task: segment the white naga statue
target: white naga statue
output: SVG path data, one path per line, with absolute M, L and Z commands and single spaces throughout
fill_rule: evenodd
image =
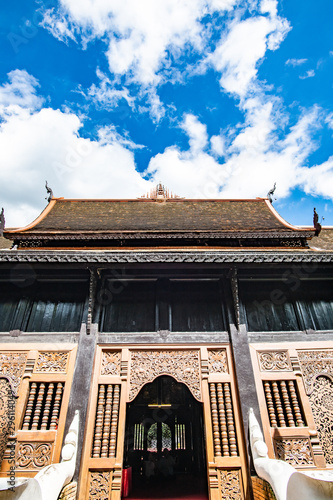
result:
M 285 461 L 268 458 L 268 450 L 266 445 L 258 422 L 251 407 L 249 417 L 249 424 L 251 448 L 255 469 L 259 477 L 265 480 L 271 485 L 277 500 L 324 500 L 333 499 L 333 473 L 329 471 L 322 471 L 300 472 Z
M 49 465 L 40 470 L 34 478 L 24 478 L 20 477 L 15 480 L 15 486 L 8 484 L 8 479 L 4 478 L 0 478 L 0 500 L 57 500 L 62 489 L 66 485 L 70 482 L 74 474 L 76 461 L 79 423 L 79 412 L 76 410 L 75 415 L 65 439 L 61 454 L 61 462 L 56 464 Z

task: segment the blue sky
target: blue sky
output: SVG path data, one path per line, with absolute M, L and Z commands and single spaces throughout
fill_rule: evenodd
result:
M 333 225 L 333 77 L 333 3 L 326 0 L 295 0 L 291 1 L 261 0 L 17 0 L 3 5 L 0 20 L 1 38 L 0 55 L 0 206 L 4 206 L 7 226 L 22 226 L 34 219 L 46 205 L 44 184 L 46 179 L 56 195 L 71 198 L 128 198 L 139 197 L 160 181 L 176 194 L 190 198 L 252 198 L 264 196 L 277 183 L 274 206 L 285 219 L 293 224 L 311 225 L 314 206 L 325 225 Z

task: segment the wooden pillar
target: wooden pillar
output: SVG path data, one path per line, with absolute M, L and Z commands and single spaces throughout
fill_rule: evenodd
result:
M 97 336 L 97 324 L 91 324 L 90 333 L 88 336 L 86 330 L 86 325 L 82 324 L 81 329 L 75 366 L 67 415 L 64 435 L 65 437 L 77 409 L 79 412 L 79 428 L 78 445 L 76 465 L 73 481 L 78 481 L 84 437 L 89 395 L 92 376 L 95 351 Z
M 256 389 L 254 372 L 252 364 L 248 338 L 248 334 L 240 303 L 238 286 L 237 269 L 233 268 L 230 273 L 230 282 L 228 306 L 228 312 L 230 339 L 232 354 L 234 362 L 235 378 L 238 391 L 240 407 L 240 414 L 245 440 L 245 446 L 247 453 L 247 461 L 249 465 L 249 476 L 248 481 L 249 489 L 247 498 L 253 498 L 252 486 L 250 475 L 256 475 L 250 450 L 249 431 L 249 410 L 252 408 L 261 426 L 261 421 L 258 397 Z

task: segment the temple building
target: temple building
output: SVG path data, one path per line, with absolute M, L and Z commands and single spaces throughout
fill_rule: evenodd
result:
M 275 498 L 268 484 L 254 472 L 248 437 L 249 412 L 251 407 L 262 427 L 269 457 L 286 461 L 298 470 L 333 470 L 333 228 L 321 228 L 315 211 L 313 227 L 293 227 L 276 212 L 269 198 L 243 199 L 187 199 L 172 195 L 161 184 L 140 199 L 67 199 L 50 196 L 47 206 L 37 219 L 24 228 L 6 229 L 3 221 L 0 242 L 0 477 L 7 477 L 15 461 L 15 476 L 34 477 L 44 466 L 59 462 L 63 441 L 77 409 L 80 423 L 76 468 L 71 491 L 81 500 L 164 498 L 181 498 L 186 492 L 198 500 L 271 500 Z

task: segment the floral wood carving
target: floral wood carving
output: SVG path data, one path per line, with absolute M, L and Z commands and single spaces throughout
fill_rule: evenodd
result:
M 104 351 L 106 352 L 103 352 L 102 360 L 101 375 L 114 375 L 119 376 L 120 374 L 121 362 L 121 356 L 120 352 Z
M 240 474 L 238 470 L 220 470 L 219 473 L 220 477 L 221 491 L 221 498 L 231 500 L 242 500 L 243 498 L 241 491 Z
M 143 386 L 147 383 L 151 382 L 157 377 L 161 375 L 169 375 L 175 378 L 178 382 L 182 382 L 188 387 L 192 394 L 197 400 L 201 401 L 200 371 L 199 358 L 199 350 L 167 350 L 163 351 L 155 350 L 147 350 L 145 351 L 131 351 L 131 358 L 130 383 L 129 401 L 133 400 Z
M 319 351 L 315 350 L 309 351 L 298 351 L 298 356 L 302 373 L 306 391 L 307 394 L 310 395 L 313 389 L 316 377 L 323 375 L 329 377 L 333 382 L 333 350 L 328 349 Z
M 111 472 L 90 472 L 89 493 L 89 500 L 108 500 L 110 491 L 111 481 Z
M 313 390 L 309 398 L 312 412 L 318 433 L 319 441 L 324 453 L 325 459 L 327 464 L 333 464 L 333 384 L 331 380 L 326 377 L 322 376 L 316 379 L 313 385 Z
M 0 466 L 7 447 L 8 438 L 11 433 L 14 432 L 13 421 L 9 416 L 15 416 L 15 405 L 16 401 L 12 394 L 11 388 L 9 383 L 7 379 L 2 378 L 0 381 Z
M 47 372 L 66 373 L 67 365 L 69 354 L 68 352 L 39 352 L 39 355 L 35 365 L 34 372 Z
M 274 351 L 270 352 L 259 352 L 258 354 L 260 369 L 260 371 L 292 371 L 292 367 L 287 351 Z
M 115 263 L 119 264 L 126 263 L 145 263 L 149 262 L 164 263 L 182 262 L 217 263 L 294 263 L 295 261 L 309 263 L 329 263 L 333 262 L 333 257 L 332 253 L 325 251 L 320 251 L 301 254 L 292 252 L 278 251 L 263 252 L 257 251 L 241 251 L 243 252 L 229 250 L 200 252 L 193 251 L 189 252 L 169 251 L 171 252 L 145 252 L 141 251 L 135 252 L 116 252 L 108 254 L 91 251 L 73 251 L 69 250 L 57 253 L 56 254 L 52 251 L 42 251 L 37 252 L 30 250 L 20 253 L 13 254 L 11 250 L 3 250 L 0 254 L 0 262 L 19 262 L 26 263 L 37 262 L 46 263 L 50 262 L 55 263 Z M 309 234 L 303 233 L 302 237 L 306 238 L 314 236 L 309 231 Z M 110 238 L 109 232 L 105 237 Z M 78 235 L 82 239 L 82 232 Z
M 43 443 L 37 442 L 35 443 L 19 443 L 17 448 L 16 465 L 16 469 L 39 469 L 51 464 L 52 443 Z
M 305 438 L 305 439 L 300 438 L 298 439 L 276 439 L 274 442 L 276 458 L 287 462 L 293 466 L 307 466 L 314 465 L 314 462 L 311 450 L 309 439 Z
M 27 353 L 13 352 L 2 352 L 0 355 L 0 377 L 6 378 L 10 384 L 13 393 L 17 398 L 20 384 L 25 368 L 26 361 L 27 357 Z
M 220 349 L 222 350 L 208 350 L 209 372 L 212 373 L 229 373 L 227 358 L 227 354 L 225 349 Z

